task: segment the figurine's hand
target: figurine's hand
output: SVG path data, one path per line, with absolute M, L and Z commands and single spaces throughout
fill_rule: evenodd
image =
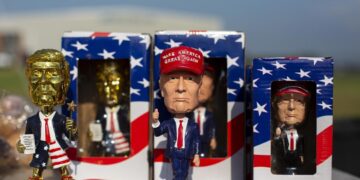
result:
M 210 141 L 210 148 L 213 150 L 215 150 L 217 146 L 217 142 L 215 138 L 213 137 Z
M 280 127 L 277 127 L 275 133 L 276 137 L 279 137 L 281 135 L 281 131 Z
M 157 108 L 156 108 L 153 113 L 153 123 L 157 123 L 159 119 L 159 113 Z
M 24 153 L 25 149 L 26 149 L 24 145 L 20 142 L 20 141 L 19 139 L 16 145 L 17 151 L 20 153 Z
M 200 164 L 200 157 L 197 153 L 194 157 L 193 162 L 195 166 L 199 166 Z
M 77 133 L 77 129 L 75 124 L 73 120 L 68 118 L 67 117 L 66 124 L 66 130 L 72 134 L 70 135 L 75 135 Z
M 301 163 L 303 164 L 304 162 L 304 156 L 300 156 Z

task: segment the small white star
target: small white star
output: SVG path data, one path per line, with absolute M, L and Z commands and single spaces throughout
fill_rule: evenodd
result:
M 277 61 L 276 60 L 275 64 L 271 64 L 277 68 L 275 69 L 286 69 L 285 66 L 285 64 L 281 64 Z
M 312 61 L 313 61 L 314 65 L 315 66 L 317 62 L 323 62 L 324 60 L 324 58 L 320 57 L 299 57 L 299 59 L 306 59 Z
M 258 125 L 258 123 L 254 125 L 253 128 L 253 133 L 258 133 L 260 132 L 256 129 Z
M 214 39 L 214 44 L 216 44 L 218 40 L 225 40 L 226 39 L 224 34 L 210 34 L 212 35 L 208 35 L 208 37 Z
M 132 56 L 130 56 L 130 59 L 131 69 L 135 68 L 136 66 L 143 67 L 143 64 L 142 66 L 141 62 L 143 58 L 139 58 L 137 59 Z
M 73 75 L 72 80 L 75 80 L 77 78 L 78 74 L 78 70 L 76 66 L 73 66 L 73 70 L 70 71 L 70 74 Z
M 140 89 L 134 89 L 130 87 L 130 94 L 135 94 L 140 96 L 140 92 L 139 94 Z
M 171 48 L 180 46 L 182 43 L 183 42 L 176 42 L 171 39 L 169 40 L 171 41 L 167 42 L 164 43 L 170 45 Z
M 139 42 L 145 44 L 146 49 L 148 49 L 150 45 L 150 37 L 146 35 L 142 37 L 144 38 Z
M 46 165 L 46 163 L 44 161 L 42 164 L 42 167 L 45 167 Z
M 321 89 L 317 89 L 316 92 L 317 90 L 317 94 L 322 94 L 321 91 Z
M 333 77 L 328 77 L 325 75 L 324 74 L 324 79 L 320 80 L 320 81 L 324 83 L 324 86 L 326 86 L 330 84 L 333 84 Z
M 299 72 L 296 72 L 296 74 L 300 75 L 300 78 L 306 77 L 310 78 L 309 73 L 311 72 L 309 71 L 303 71 L 301 68 Z
M 209 58 L 209 54 L 211 51 L 210 50 L 206 51 L 204 51 L 200 48 L 197 49 L 202 53 L 205 58 Z
M 72 56 L 73 52 L 71 51 L 66 51 L 65 49 L 61 49 L 63 50 L 61 51 L 64 56 L 64 57 L 69 56 L 71 58 L 73 58 L 73 54 Z
M 255 78 L 257 79 L 254 79 L 252 83 L 252 87 L 255 88 L 257 87 L 256 83 L 259 79 L 260 78 Z
M 163 49 L 159 49 L 159 48 L 155 46 L 154 52 L 155 50 L 155 56 L 161 54 L 163 51 Z
M 260 105 L 257 101 L 257 107 L 253 110 L 256 111 L 257 111 L 259 116 L 261 116 L 262 112 L 267 113 L 267 110 L 266 112 L 265 108 L 267 104 L 265 103 L 264 105 Z
M 294 80 L 287 76 L 287 77 L 282 80 L 289 81 L 294 81 Z
M 317 105 L 322 106 L 323 111 L 324 109 L 328 109 L 331 110 L 331 105 L 330 104 L 326 104 L 323 100 L 322 103 Z
M 160 96 L 159 98 L 158 94 L 160 90 L 161 89 L 158 89 L 154 91 L 154 99 L 160 99 Z
M 103 59 L 115 59 L 113 55 L 116 53 L 115 51 L 111 52 L 109 52 L 105 49 L 104 48 L 102 53 L 98 53 L 98 55 L 103 57 Z
M 239 84 L 240 88 L 242 88 L 244 84 L 244 82 L 242 78 L 238 78 L 240 79 L 237 81 L 233 81 L 234 83 Z
M 39 154 L 35 154 L 35 158 L 39 158 Z
M 123 42 L 124 41 L 130 41 L 130 40 L 125 34 L 121 33 L 113 33 L 109 36 L 112 37 L 113 37 L 114 40 L 118 40 L 118 45 L 120 46 Z
M 240 35 L 242 36 L 235 41 L 236 42 L 237 42 L 241 43 L 242 47 L 242 49 L 244 49 L 245 41 L 245 39 L 243 35 Z
M 144 89 L 145 88 L 149 87 L 149 81 L 148 81 L 144 78 L 143 77 L 142 81 L 138 81 L 138 83 L 143 85 Z
M 262 76 L 263 75 L 267 74 L 272 75 L 271 71 L 272 73 L 272 70 L 265 69 L 263 66 L 261 69 L 256 69 L 261 72 L 262 72 Z
M 88 51 L 87 46 L 89 45 L 87 44 L 82 44 L 78 41 L 76 41 L 76 44 L 71 44 L 71 46 L 76 47 L 77 51 L 83 50 Z
M 48 150 L 48 146 L 44 146 L 44 150 Z
M 230 56 L 226 55 L 227 63 L 227 68 L 228 68 L 234 65 L 235 66 L 239 67 L 239 63 L 238 65 L 236 61 L 240 58 L 238 57 L 231 58 Z
M 227 93 L 229 94 L 236 95 L 236 89 L 233 89 L 227 88 Z

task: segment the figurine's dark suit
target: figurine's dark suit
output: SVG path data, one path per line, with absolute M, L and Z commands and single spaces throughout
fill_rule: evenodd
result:
M 215 127 L 213 113 L 209 111 L 206 108 L 205 113 L 205 122 L 199 127 L 201 128 L 203 133 L 202 136 L 200 133 L 200 141 L 201 145 L 200 152 L 201 156 L 209 157 L 210 146 L 210 142 L 212 138 L 215 138 Z M 195 115 L 191 116 L 194 117 L 196 119 Z M 195 114 L 194 112 L 193 114 Z
M 35 114 L 35 115 L 28 118 L 27 121 L 25 134 L 34 134 L 34 137 L 36 150 L 32 160 L 30 164 L 31 167 L 38 168 L 45 168 L 47 164 L 49 156 L 49 144 L 44 141 L 40 141 L 41 135 L 41 121 L 39 117 L 39 113 Z M 66 129 L 66 117 L 62 115 L 61 115 L 56 112 L 52 120 L 54 130 L 56 138 L 56 139 L 62 149 L 65 150 L 69 147 L 68 146 L 64 139 L 61 137 L 64 135 L 68 138 L 70 138 L 69 133 Z M 76 137 L 71 137 L 72 139 Z
M 276 167 L 277 174 L 297 174 L 300 170 L 301 172 L 301 167 L 303 163 L 301 161 L 301 155 L 303 158 L 303 146 L 304 142 L 302 134 L 298 134 L 298 136 L 296 140 L 296 147 L 294 151 L 289 150 L 290 142 L 289 138 L 288 138 L 287 134 L 282 131 L 281 135 L 279 137 L 275 137 L 273 140 L 275 153 L 275 159 L 276 163 L 274 164 Z
M 154 128 L 154 132 L 155 136 L 159 136 L 167 132 L 167 146 L 165 156 L 171 160 L 175 179 L 184 180 L 186 179 L 188 172 L 190 161 L 194 156 L 195 154 L 199 154 L 200 150 L 200 142 L 198 126 L 192 118 L 189 118 L 188 121 L 187 126 L 185 130 L 185 140 L 184 138 L 185 145 L 185 149 L 177 149 L 175 145 L 177 138 L 177 133 L 176 124 L 175 120 L 172 118 L 161 122 L 160 127 Z
M 113 156 L 117 154 L 116 151 L 115 144 L 113 143 L 113 139 L 110 131 L 106 130 L 107 122 L 107 118 L 104 106 L 98 109 L 96 120 L 96 123 L 100 123 L 102 128 L 103 136 L 102 140 L 101 147 L 97 147 L 97 153 L 91 153 L 92 155 L 109 156 Z M 128 142 L 129 142 L 130 132 L 130 124 L 128 116 L 128 110 L 124 108 L 120 108 L 116 115 L 117 115 L 119 128 L 121 132 Z M 129 153 L 127 152 L 125 153 L 121 153 L 120 155 L 126 155 Z

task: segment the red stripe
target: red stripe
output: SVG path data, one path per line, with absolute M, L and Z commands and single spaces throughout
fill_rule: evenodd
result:
M 53 141 L 49 144 L 52 145 L 56 143 L 57 142 Z
M 120 145 L 128 143 L 127 141 L 123 141 L 125 142 L 118 143 L 115 145 Z
M 110 33 L 108 32 L 95 32 L 90 36 L 94 38 L 99 37 L 108 37 Z
M 148 146 L 149 140 L 149 133 L 148 135 L 149 124 L 148 119 L 149 121 L 149 112 L 146 112 L 130 123 L 130 133 L 131 131 L 130 140 L 131 144 L 130 145 L 130 153 L 129 157 L 77 157 L 77 152 L 76 148 L 68 148 L 67 152 L 68 156 L 71 160 L 74 160 L 82 162 L 86 162 L 92 164 L 96 164 L 109 165 L 118 163 L 126 160 L 134 156 L 146 147 Z
M 61 148 L 57 148 L 53 149 L 50 149 L 49 152 L 51 153 L 61 150 Z
M 54 166 L 67 163 L 71 160 L 68 159 L 63 161 L 52 163 L 52 166 Z
M 269 155 L 254 155 L 253 166 L 256 167 L 270 167 L 271 165 L 271 159 Z
M 122 136 L 120 136 L 116 138 L 114 138 L 114 140 L 123 139 L 124 138 L 123 134 Z
M 227 146 L 228 152 L 227 157 L 223 158 L 201 158 L 200 165 L 200 167 L 210 166 L 223 161 L 229 158 L 239 151 L 242 146 L 243 148 L 244 142 L 244 134 L 245 136 L 244 127 L 244 113 L 241 113 L 241 114 L 234 118 L 234 119 L 227 123 L 227 136 L 228 148 Z M 154 149 L 154 162 L 169 162 L 169 161 L 164 155 L 165 150 L 163 149 Z
M 50 156 L 51 159 L 55 159 L 65 156 L 67 154 L 60 154 L 62 155 L 58 155 Z
M 317 150 L 316 155 L 316 164 L 318 165 L 320 164 L 329 158 L 332 154 L 332 140 L 333 130 L 333 126 L 330 126 L 317 135 L 317 141 L 316 146 Z

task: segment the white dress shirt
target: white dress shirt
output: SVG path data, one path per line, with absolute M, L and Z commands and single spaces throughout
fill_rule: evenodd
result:
M 199 112 L 200 112 L 200 126 L 199 124 L 200 135 L 203 135 L 204 133 L 204 124 L 206 119 L 205 114 L 206 108 L 204 107 L 198 107 L 198 108 L 194 110 L 194 119 L 197 124 L 198 122 L 198 120 L 197 120 Z
M 177 132 L 180 125 L 180 120 L 183 120 L 182 124 L 183 128 L 183 132 L 182 134 L 183 138 L 183 142 L 182 149 L 186 148 L 185 147 L 185 136 L 188 120 L 188 119 L 189 118 L 185 117 L 180 119 L 178 118 L 171 118 L 175 121 L 176 125 L 176 138 L 178 134 L 178 132 Z M 159 127 L 160 125 L 160 121 L 155 122 L 157 123 L 152 123 L 152 127 L 155 128 Z M 177 148 L 177 139 L 175 143 L 175 148 Z
M 57 141 L 56 138 L 53 125 L 53 118 L 56 112 L 54 111 L 51 115 L 46 117 L 42 112 L 39 112 L 39 116 L 41 123 L 41 131 L 40 136 L 41 134 L 40 140 L 42 141 L 46 141 L 45 134 L 45 120 L 43 119 L 48 118 L 48 124 L 50 135 L 51 142 L 52 141 Z
M 292 150 L 290 148 L 291 136 L 291 132 L 293 133 L 294 145 L 294 150 L 295 152 L 297 143 L 298 135 L 298 134 L 296 129 L 293 129 L 289 130 L 285 130 L 285 131 L 288 141 L 289 146 L 288 144 L 288 150 Z
M 106 129 L 107 131 L 111 131 L 111 113 L 113 113 L 113 116 L 115 132 L 120 131 L 120 125 L 119 127 L 118 116 L 117 116 L 119 109 L 120 111 L 120 106 L 116 106 L 111 108 L 110 107 L 106 107 L 105 109 L 106 115 Z

